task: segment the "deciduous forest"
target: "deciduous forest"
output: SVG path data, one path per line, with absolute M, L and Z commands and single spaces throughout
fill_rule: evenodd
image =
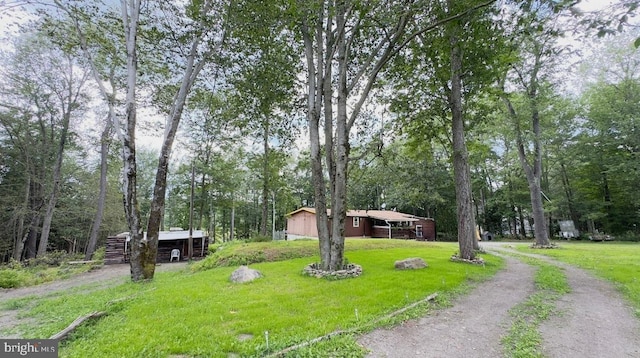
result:
M 576 1 L 412 0 L 333 1 L 279 0 L 99 1 L 54 0 L 50 1 L 0 1 L 2 40 L 0 55 L 0 262 L 29 260 L 54 251 L 81 253 L 88 261 L 109 235 L 131 232 L 131 277 L 136 280 L 153 278 L 159 231 L 180 227 L 208 231 L 211 240 L 268 240 L 285 228 L 286 214 L 304 206 L 316 208 L 322 266 L 331 271 L 343 265 L 345 211 L 352 209 L 387 209 L 435 219 L 438 240 L 459 242 L 462 259 L 474 259 L 477 234 L 534 240 L 541 246 L 560 233 L 559 221 L 572 220 L 584 240 L 600 235 L 636 241 L 640 238 L 640 57 L 637 47 L 640 34 L 634 25 L 637 1 L 624 0 L 607 5 Z

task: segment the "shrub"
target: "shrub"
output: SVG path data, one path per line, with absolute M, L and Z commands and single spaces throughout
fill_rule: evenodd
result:
M 268 242 L 272 241 L 272 237 L 271 236 L 261 235 L 254 235 L 247 241 L 252 242 Z
M 636 242 L 640 241 L 640 235 L 632 231 L 627 231 L 627 232 L 615 236 L 615 240 Z
M 218 245 L 210 246 L 210 254 L 204 259 L 193 264 L 191 270 L 196 271 L 205 270 L 217 267 L 246 265 L 263 262 L 268 262 L 281 261 L 296 258 L 312 256 L 317 254 L 317 247 L 314 242 L 309 245 L 294 244 L 286 242 L 254 243 L 246 243 L 239 241 L 234 242 L 228 242 Z
M 436 238 L 437 241 L 448 242 L 456 242 L 457 240 L 457 234 L 453 233 L 438 232 Z
M 101 248 L 96 249 L 93 254 L 92 259 L 98 261 L 103 261 L 105 256 L 106 250 L 106 248 L 104 247 L 99 247 Z
M 69 254 L 65 251 L 53 251 L 45 254 L 45 255 L 32 259 L 26 260 L 26 266 L 33 267 L 42 265 L 51 266 L 59 266 L 64 263 L 70 261 L 83 259 L 81 254 Z
M 0 269 L 0 288 L 13 288 L 20 287 L 26 285 L 30 277 L 25 273 L 23 271 L 11 269 Z
M 22 269 L 23 267 L 23 266 L 22 262 L 18 261 L 13 258 L 10 258 L 9 262 L 7 263 L 6 268 L 11 269 Z

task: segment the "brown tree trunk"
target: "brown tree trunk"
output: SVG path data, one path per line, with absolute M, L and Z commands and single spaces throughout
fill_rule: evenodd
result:
M 185 72 L 182 78 L 178 91 L 175 95 L 168 118 L 158 163 L 147 229 L 147 243 L 141 257 L 140 265 L 144 267 L 144 279 L 150 279 L 154 276 L 159 234 L 165 206 L 167 186 L 166 182 L 169 164 L 169 159 L 172 151 L 172 147 L 182 116 L 187 97 L 195 81 L 208 59 L 213 49 L 204 55 L 200 55 L 200 45 L 207 32 L 201 27 L 192 40 L 190 49 L 185 60 Z M 205 2 L 202 11 L 206 13 L 211 6 L 211 2 Z M 225 36 L 224 32 L 221 37 L 224 41 Z M 202 20 L 199 25 L 203 26 Z
M 527 233 L 525 223 L 525 218 L 523 212 L 523 208 L 520 206 L 518 206 L 517 209 L 518 218 L 520 226 L 520 235 L 524 238 L 526 239 L 527 237 Z
M 475 235 L 475 220 L 473 208 L 471 188 L 470 171 L 468 161 L 468 153 L 465 141 L 464 126 L 464 122 L 462 110 L 462 84 L 461 80 L 462 62 L 462 56 L 458 37 L 453 33 L 450 38 L 451 50 L 451 91 L 449 100 L 452 114 L 453 149 L 453 157 L 457 207 L 459 252 L 460 258 L 470 260 L 475 259 L 475 253 L 474 249 L 478 247 Z
M 100 229 L 103 216 L 106 198 L 107 184 L 108 155 L 110 144 L 110 139 L 112 128 L 112 122 L 109 117 L 101 136 L 101 149 L 100 153 L 101 157 L 100 168 L 100 179 L 98 199 L 95 218 L 94 219 L 85 255 L 85 260 L 91 260 L 96 248 Z
M 24 255 L 24 259 L 32 259 L 36 257 L 37 252 L 37 248 L 38 232 L 40 228 L 39 224 L 41 219 L 40 214 L 35 214 L 31 221 L 31 224 L 26 235 L 27 239 L 26 238 L 25 249 L 26 251 Z
M 15 238 L 13 253 L 13 258 L 17 261 L 21 261 L 25 243 L 27 238 L 25 231 L 25 221 L 26 213 L 29 207 L 30 192 L 31 184 L 31 177 L 29 174 L 25 187 L 25 193 L 24 200 L 19 217 L 18 227 L 16 231 Z M 27 168 L 26 172 L 29 173 L 29 169 L 27 164 Z
M 574 197 L 573 192 L 569 178 L 567 172 L 566 166 L 564 162 L 561 157 L 561 163 L 560 161 L 561 169 L 561 174 L 562 182 L 565 194 L 567 201 L 569 213 L 569 216 L 572 220 L 576 226 L 576 229 L 579 225 L 579 217 L 577 212 L 575 209 Z
M 263 148 L 264 152 L 262 174 L 263 174 L 262 183 L 262 192 L 261 213 L 261 217 L 260 236 L 267 236 L 268 223 L 269 211 L 269 180 L 270 176 L 269 169 L 269 125 L 267 120 L 264 124 L 263 141 Z

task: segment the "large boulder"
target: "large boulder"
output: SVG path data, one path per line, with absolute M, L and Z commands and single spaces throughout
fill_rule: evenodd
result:
M 396 269 L 404 270 L 409 269 L 420 269 L 424 268 L 428 266 L 426 262 L 421 258 L 407 258 L 407 259 L 396 261 L 394 265 Z
M 249 282 L 261 277 L 263 276 L 258 270 L 251 269 L 244 265 L 234 271 L 231 275 L 230 280 L 235 283 L 240 283 Z

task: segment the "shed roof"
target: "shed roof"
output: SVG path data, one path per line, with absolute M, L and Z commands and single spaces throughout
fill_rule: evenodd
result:
M 160 231 L 158 240 L 160 241 L 181 240 L 189 238 L 189 230 L 179 230 L 177 231 Z M 202 230 L 193 230 L 192 234 L 192 238 L 202 238 L 206 236 L 205 232 Z M 129 232 L 124 232 L 115 236 L 127 236 L 127 241 L 131 241 L 130 240 Z M 148 233 L 144 232 L 144 237 L 145 239 Z

